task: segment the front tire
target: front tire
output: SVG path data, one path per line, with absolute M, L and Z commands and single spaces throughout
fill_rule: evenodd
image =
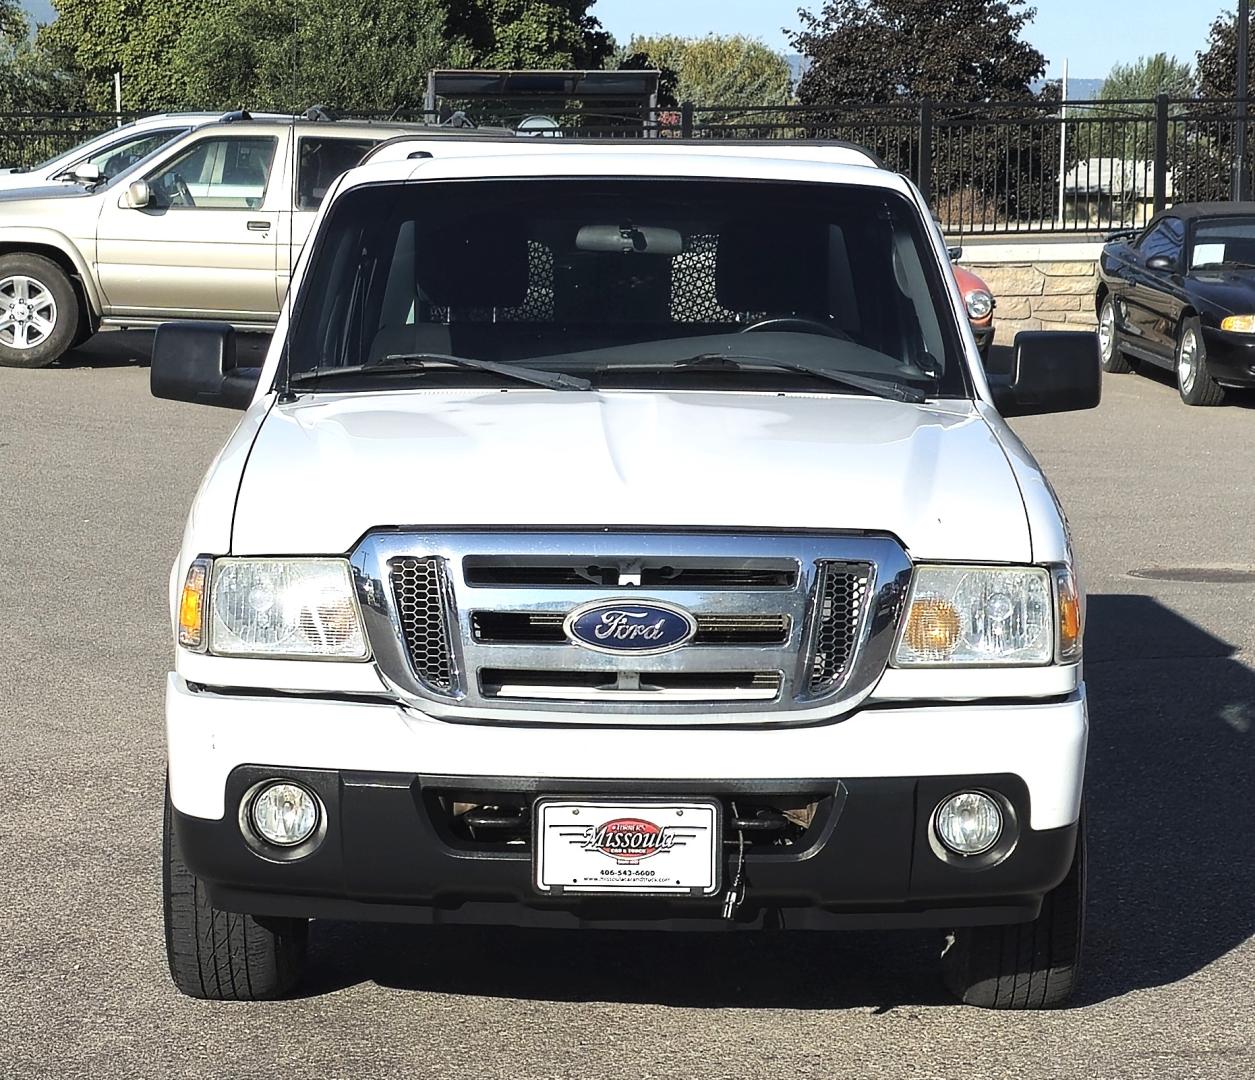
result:
M 1069 1001 L 1076 984 L 1083 941 L 1086 886 L 1086 858 L 1084 825 L 1082 820 L 1072 866 L 1063 882 L 1044 897 L 1040 915 L 1030 923 L 1001 926 L 957 928 L 943 955 L 944 978 L 949 989 L 963 1003 L 984 1008 L 1010 1010 L 1033 1010 L 1062 1007 Z
M 1225 391 L 1210 375 L 1207 368 L 1206 350 L 1200 321 L 1194 316 L 1183 321 L 1178 336 L 1176 351 L 1176 369 L 1179 393 L 1184 403 L 1193 406 L 1217 406 L 1225 401 Z
M 204 885 L 191 873 L 183 860 L 173 822 L 173 812 L 167 783 L 163 835 L 163 881 L 165 937 L 170 974 L 177 988 L 189 997 L 217 1000 L 264 1000 L 287 996 L 298 984 L 304 969 L 308 934 L 308 920 L 258 917 L 215 909 L 209 901 Z
M 23 253 L 0 256 L 0 366 L 38 368 L 51 364 L 71 348 L 83 318 L 76 290 L 69 278 L 57 264 L 41 256 Z
M 1121 350 L 1120 336 L 1116 318 L 1115 305 L 1109 294 L 1104 300 L 1099 313 L 1099 329 L 1100 361 L 1102 369 L 1106 372 L 1114 374 L 1123 374 L 1132 371 L 1132 366 Z

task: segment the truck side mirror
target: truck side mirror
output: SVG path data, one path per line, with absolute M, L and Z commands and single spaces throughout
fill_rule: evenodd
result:
M 194 322 L 166 323 L 159 326 L 154 337 L 150 373 L 150 390 L 154 397 L 229 408 L 246 409 L 253 398 L 261 373 L 261 368 L 238 366 L 234 328 L 225 322 Z
M 99 167 L 91 162 L 82 162 L 69 169 L 68 176 L 72 181 L 86 185 L 94 185 L 100 183 L 104 177 Z
M 961 246 L 949 246 L 947 249 L 947 255 L 951 262 L 956 262 L 962 258 L 964 248 Z
M 1018 416 L 1091 409 L 1099 404 L 1101 397 L 1101 375 L 1099 345 L 1096 333 L 1084 331 L 1021 331 L 1014 339 L 1011 368 L 1008 374 L 989 374 L 988 379 L 996 407 L 1003 416 Z
M 150 187 L 145 180 L 136 180 L 128 186 L 126 194 L 126 204 L 132 209 L 143 209 L 150 205 L 152 196 Z

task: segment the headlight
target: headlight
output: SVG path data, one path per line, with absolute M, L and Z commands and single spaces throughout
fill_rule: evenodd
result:
M 1222 330 L 1248 334 L 1255 333 L 1255 315 L 1248 314 L 1244 315 L 1235 315 L 1224 318 L 1221 323 Z
M 994 299 L 989 292 L 982 290 L 975 290 L 966 294 L 965 301 L 967 311 L 970 318 L 975 319 L 982 319 L 990 315 L 994 307 Z
M 212 564 L 208 652 L 224 656 L 365 659 L 368 655 L 360 614 L 347 561 L 340 559 L 280 559 L 222 558 Z
M 899 666 L 1006 665 L 1047 665 L 1055 659 L 1054 636 L 1055 623 L 1051 572 L 1038 567 L 994 567 L 918 566 L 915 571 L 907 619 L 894 659 Z

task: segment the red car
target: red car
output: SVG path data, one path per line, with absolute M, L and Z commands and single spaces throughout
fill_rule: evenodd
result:
M 982 359 L 987 361 L 994 336 L 993 313 L 996 303 L 984 281 L 974 273 L 952 263 L 952 269 L 966 308 L 970 322 Z

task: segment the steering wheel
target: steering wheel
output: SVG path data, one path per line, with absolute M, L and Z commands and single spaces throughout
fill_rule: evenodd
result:
M 173 173 L 170 179 L 170 186 L 172 190 L 172 204 L 181 206 L 192 207 L 196 205 L 186 183 L 179 173 Z
M 816 319 L 794 316 L 787 317 L 774 317 L 766 318 L 743 328 L 740 333 L 782 330 L 783 331 L 796 331 L 819 334 L 844 340 L 847 336 L 837 329 Z

